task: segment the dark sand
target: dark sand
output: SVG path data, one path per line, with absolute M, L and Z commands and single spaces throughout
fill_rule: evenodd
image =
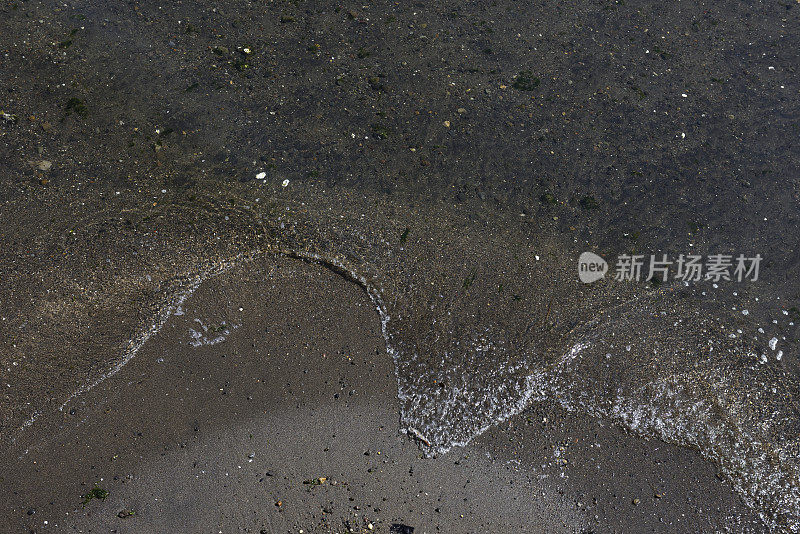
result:
M 0 458 L 0 524 L 3 532 L 391 532 L 394 524 L 413 527 L 415 532 L 756 532 L 762 529 L 732 491 L 695 451 L 636 438 L 592 418 L 568 414 L 553 406 L 535 405 L 469 443 L 437 458 L 423 458 L 415 441 L 398 433 L 398 406 L 394 365 L 386 352 L 376 311 L 363 288 L 322 267 L 295 260 L 260 259 L 207 281 L 121 371 L 72 401 L 56 416 L 46 414 L 17 437 L 16 444 Z M 197 319 L 210 329 L 203 332 L 206 340 L 226 337 L 217 343 L 192 347 L 190 329 L 202 331 Z M 80 503 L 95 484 L 110 493 L 106 499 Z M 119 518 L 125 510 L 136 514 Z
M 119 456 L 112 466 L 144 478 L 149 451 L 213 443 L 212 432 L 231 434 L 230 414 L 265 433 L 266 421 L 301 401 L 273 386 L 278 367 L 256 350 L 292 354 L 316 368 L 321 354 L 337 354 L 321 326 L 306 324 L 282 339 L 248 325 L 260 302 L 232 279 L 224 298 L 198 297 L 189 316 L 177 318 L 117 377 L 54 415 L 65 398 L 118 363 L 125 347 L 175 296 L 222 264 L 267 251 L 318 257 L 344 266 L 385 302 L 403 393 L 396 402 L 390 379 L 382 387 L 364 366 L 387 437 L 405 425 L 421 429 L 436 450 L 468 437 L 518 400 L 516 384 L 532 373 L 548 372 L 576 342 L 597 341 L 557 374 L 543 375 L 576 411 L 602 414 L 640 434 L 698 448 L 777 531 L 800 532 L 800 247 L 800 89 L 799 2 L 536 1 L 331 3 L 327 2 L 11 0 L 0 7 L 0 444 L 40 414 L 0 466 L 3 484 L 30 495 L 2 505 L 18 507 L 11 524 L 64 517 L 47 502 L 77 507 L 80 495 L 102 476 L 112 499 L 85 511 L 115 508 L 123 487 L 94 455 Z M 536 483 L 523 502 L 532 515 L 561 526 L 561 501 L 600 523 L 596 530 L 642 531 L 647 521 L 667 531 L 720 527 L 750 517 L 714 478 L 712 469 L 684 450 L 631 439 L 591 421 L 535 408 L 466 448 L 473 460 L 494 449 L 495 466 L 517 458 Z M 755 283 L 693 286 L 603 283 L 585 287 L 576 280 L 575 260 L 588 249 L 612 261 L 618 254 L 763 254 L 763 274 Z M 511 519 L 488 481 L 471 503 L 448 496 L 453 519 L 441 529 L 452 531 L 462 512 Z M 184 343 L 195 316 L 212 325 L 241 317 L 242 325 L 222 344 L 194 350 Z M 283 493 L 327 469 L 332 479 L 350 480 L 370 466 L 332 457 L 340 471 L 311 465 L 274 492 Z M 198 502 L 200 510 L 164 506 L 183 521 L 202 516 L 227 494 L 218 477 L 205 500 L 192 491 L 160 492 Z M 330 415 L 313 422 L 291 415 L 301 429 L 314 429 L 316 447 L 286 444 L 293 456 L 331 449 Z M 343 306 L 357 299 L 329 297 L 338 304 L 319 323 L 348 341 L 380 338 L 341 325 Z M 328 406 L 355 401 L 302 374 L 304 366 L 284 363 L 279 371 L 304 377 Z M 24 461 L 75 467 L 73 476 L 19 472 L 17 454 L 36 442 Z M 433 514 L 418 503 L 394 512 L 384 502 L 380 519 L 414 521 L 420 530 Z M 243 376 L 262 378 L 275 399 L 235 397 Z M 79 451 L 55 441 L 60 425 L 86 420 L 73 432 L 92 443 Z M 467 454 L 457 448 L 438 460 L 418 460 L 413 480 Z M 444 487 L 471 489 L 478 478 L 464 460 Z M 224 459 L 256 452 L 252 465 L 268 461 L 265 445 L 255 451 L 246 428 L 246 446 L 228 447 Z M 408 499 L 426 484 L 403 486 L 409 465 L 402 464 L 401 477 L 379 479 Z M 298 318 L 323 308 L 318 291 L 289 316 Z M 335 387 L 362 365 L 348 367 L 322 375 Z M 382 349 L 358 360 L 390 366 Z M 568 442 L 563 475 L 553 449 Z M 135 520 L 168 517 L 141 506 Z M 128 441 L 144 448 L 125 467 Z M 527 477 L 502 467 L 515 489 Z M 414 444 L 402 437 L 395 443 L 416 459 Z M 143 380 L 139 393 L 126 386 L 132 375 Z M 256 511 L 275 514 L 274 502 L 259 503 Z M 121 444 L 102 444 L 118 427 Z M 185 402 L 162 407 L 179 390 Z M 531 503 L 548 486 L 541 509 Z M 152 427 L 166 419 L 170 432 Z

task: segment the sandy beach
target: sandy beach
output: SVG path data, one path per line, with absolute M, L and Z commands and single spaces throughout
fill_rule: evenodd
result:
M 293 259 L 264 258 L 245 264 L 202 284 L 126 366 L 88 392 L 73 399 L 59 413 L 36 422 L 4 456 L 2 516 L 9 532 L 433 532 L 760 532 L 759 524 L 710 465 L 694 451 L 636 438 L 600 421 L 569 414 L 554 406 L 535 405 L 468 444 L 439 457 L 425 458 L 413 438 L 398 433 L 399 410 L 394 364 L 386 351 L 375 307 L 362 287 L 323 267 Z M 109 493 L 103 498 L 84 499 L 95 487 Z
M 618 532 L 800 532 L 800 68 L 800 3 L 630 0 L 336 3 L 317 1 L 11 0 L 0 4 L 0 448 L 0 532 L 372 532 L 405 533 Z

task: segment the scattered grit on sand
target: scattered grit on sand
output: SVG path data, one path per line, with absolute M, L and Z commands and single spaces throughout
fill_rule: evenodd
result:
M 290 259 L 265 258 L 248 262 L 202 284 L 124 368 L 91 390 L 71 400 L 58 415 L 41 417 L 2 456 L 0 516 L 11 532 L 415 532 L 758 532 L 762 529 L 732 491 L 694 451 L 638 439 L 590 418 L 567 414 L 555 406 L 535 405 L 463 447 L 436 458 L 424 458 L 413 440 L 398 434 L 398 406 L 394 365 L 386 351 L 376 311 L 363 289 L 321 266 Z

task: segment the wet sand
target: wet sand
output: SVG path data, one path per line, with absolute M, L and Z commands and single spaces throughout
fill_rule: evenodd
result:
M 777 531 L 800 532 L 800 292 L 798 236 L 800 225 L 800 139 L 799 4 L 708 2 L 379 2 L 366 5 L 250 1 L 165 3 L 149 0 L 119 3 L 79 0 L 66 4 L 33 0 L 0 5 L 0 200 L 0 440 L 44 439 L 66 422 L 52 417 L 65 398 L 117 366 L 177 297 L 226 265 L 269 252 L 318 258 L 358 277 L 385 306 L 387 350 L 398 358 L 398 428 L 416 428 L 430 443 L 420 453 L 440 453 L 517 412 L 533 392 L 580 414 L 596 414 L 641 436 L 695 448 L 715 465 L 752 510 Z M 761 254 L 765 259 L 760 280 L 743 283 L 600 283 L 585 286 L 576 279 L 575 259 L 589 249 L 612 261 L 621 254 Z M 654 520 L 669 497 L 646 500 L 671 475 L 693 482 L 666 495 L 717 495 L 693 478 L 704 471 L 687 460 L 686 451 L 633 440 L 598 449 L 622 451 L 600 471 L 627 472 L 613 465 L 635 466 L 634 481 L 650 480 L 638 470 L 655 449 L 680 451 L 681 460 L 634 491 L 597 488 L 613 497 L 601 521 Z M 498 443 L 538 443 L 553 456 L 574 429 L 587 448 L 596 421 L 536 413 L 516 415 Z M 177 387 L 199 396 L 201 388 L 149 377 L 150 413 Z M 237 313 L 213 316 L 212 310 L 235 299 L 230 296 L 197 307 L 196 316 L 214 330 Z M 110 388 L 104 398 L 77 397 L 73 422 L 121 394 Z M 599 450 L 566 451 L 571 481 Z M 156 336 L 135 359 L 149 374 L 170 362 L 143 358 L 162 339 Z M 170 353 L 213 361 L 184 343 Z M 739 516 L 737 505 L 701 507 Z M 36 484 L 34 474 L 13 483 L 15 489 Z M 727 525 L 722 515 L 695 524 Z M 245 323 L 215 349 L 234 342 Z M 676 510 L 666 523 L 693 514 Z M 172 407 L 167 421 L 189 411 Z
M 462 447 L 435 458 L 425 458 L 413 438 L 400 434 L 395 366 L 386 350 L 375 306 L 360 286 L 316 264 L 268 257 L 245 263 L 202 284 L 126 366 L 87 393 L 77 396 L 56 414 L 46 414 L 18 436 L 15 444 L 0 457 L 2 467 L 0 517 L 10 532 L 413 532 L 531 532 L 760 532 L 762 527 L 711 465 L 689 449 L 638 439 L 600 420 L 564 412 L 553 403 L 538 403 Z M 81 501 L 96 486 L 109 492 L 104 500 Z

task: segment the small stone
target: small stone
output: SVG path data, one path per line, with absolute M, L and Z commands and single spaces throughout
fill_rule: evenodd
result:
M 13 124 L 17 124 L 19 119 L 17 115 L 4 112 L 0 112 L 0 116 L 5 122 Z
M 284 179 L 282 183 L 282 187 L 287 187 L 289 185 L 290 181 L 289 179 Z
M 460 109 L 459 107 L 457 111 L 459 114 L 463 114 L 466 113 L 466 109 L 462 107 Z
M 450 127 L 450 121 L 447 121 L 447 120 L 443 122 L 444 126 L 448 128 Z
M 50 170 L 52 166 L 52 161 L 42 160 L 38 162 L 37 163 L 37 168 L 42 171 L 48 171 Z
M 266 172 L 258 172 L 260 173 L 256 174 L 256 179 L 261 180 L 265 179 L 266 175 Z
M 639 498 L 634 498 L 632 502 L 634 505 L 638 505 L 641 502 Z

